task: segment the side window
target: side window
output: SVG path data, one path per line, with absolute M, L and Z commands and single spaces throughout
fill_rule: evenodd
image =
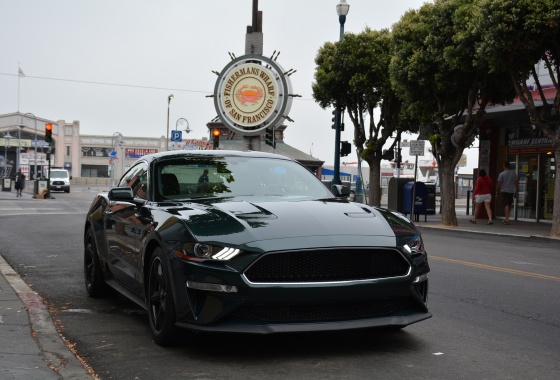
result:
M 148 164 L 144 162 L 140 162 L 134 166 L 125 174 L 117 186 L 122 187 L 131 187 L 136 198 L 147 199 L 147 182 Z

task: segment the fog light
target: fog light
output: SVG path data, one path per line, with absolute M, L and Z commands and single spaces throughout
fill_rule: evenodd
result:
M 238 291 L 236 286 L 229 285 L 225 285 L 209 283 L 196 282 L 190 281 L 186 281 L 186 287 L 188 288 L 207 291 L 212 291 L 230 293 L 235 293 Z

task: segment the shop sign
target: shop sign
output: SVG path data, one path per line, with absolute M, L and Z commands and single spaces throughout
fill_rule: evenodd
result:
M 508 145 L 510 154 L 526 154 L 547 153 L 553 149 L 553 144 L 552 140 L 546 137 L 536 137 L 534 138 L 528 138 L 510 139 Z

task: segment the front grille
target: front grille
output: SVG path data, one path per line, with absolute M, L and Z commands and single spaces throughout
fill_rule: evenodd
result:
M 265 323 L 276 323 L 281 322 L 285 323 L 308 322 L 322 322 L 339 320 L 349 320 L 373 318 L 391 315 L 401 310 L 413 307 L 412 302 L 409 298 L 399 298 L 387 300 L 378 300 L 369 302 L 341 304 L 313 305 L 255 305 L 243 306 L 236 310 L 231 316 L 232 318 Z
M 245 277 L 252 283 L 291 283 L 332 282 L 350 281 L 387 278 L 404 276 L 409 273 L 410 264 L 399 251 L 392 249 L 338 249 L 334 250 L 294 251 L 267 254 L 261 257 L 245 271 Z
M 52 181 L 52 185 L 64 185 L 64 181 Z

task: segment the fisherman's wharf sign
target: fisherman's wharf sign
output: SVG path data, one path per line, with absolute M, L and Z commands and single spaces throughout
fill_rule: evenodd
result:
M 261 134 L 263 129 L 281 124 L 288 115 L 292 103 L 291 90 L 291 83 L 288 76 L 284 75 L 283 70 L 276 62 L 260 55 L 246 55 L 235 59 L 227 65 L 218 76 L 214 92 L 214 104 L 219 117 L 226 126 L 236 132 L 248 136 Z

